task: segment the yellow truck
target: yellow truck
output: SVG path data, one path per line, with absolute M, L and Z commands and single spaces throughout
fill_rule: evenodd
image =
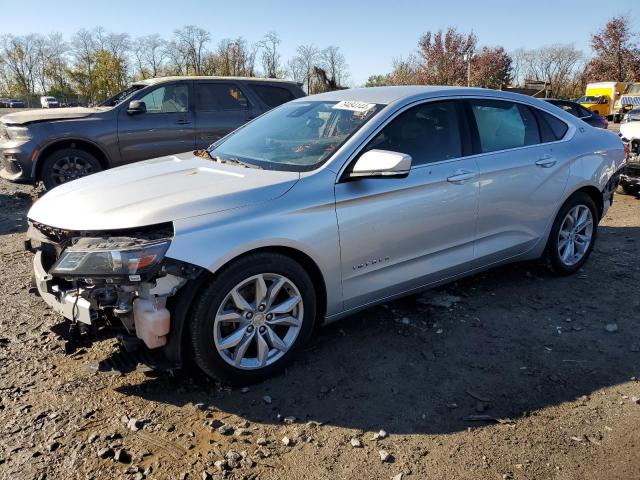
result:
M 609 120 L 613 119 L 616 112 L 615 107 L 616 101 L 619 100 L 628 84 L 621 82 L 598 82 L 587 84 L 585 95 L 578 99 L 578 103 L 587 108 L 598 113 Z
M 614 105 L 614 122 L 620 122 L 626 113 L 634 108 L 640 107 L 640 83 L 632 83 L 627 85 L 627 87 L 621 96 L 616 101 Z

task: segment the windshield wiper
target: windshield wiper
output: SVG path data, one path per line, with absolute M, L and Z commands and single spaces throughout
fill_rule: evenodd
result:
M 248 168 L 263 169 L 260 166 L 246 162 L 234 157 L 227 158 L 223 158 L 219 156 L 214 156 L 207 150 L 205 150 L 209 156 L 212 160 L 222 164 L 229 163 L 240 165 L 246 167 L 244 168 Z

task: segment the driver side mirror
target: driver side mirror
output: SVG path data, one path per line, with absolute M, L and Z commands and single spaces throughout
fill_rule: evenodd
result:
M 145 113 L 147 111 L 145 102 L 139 100 L 135 100 L 130 102 L 128 107 L 127 112 L 130 115 Z
M 373 149 L 366 152 L 359 157 L 352 169 L 349 175 L 349 179 L 366 178 L 403 178 L 408 175 L 412 164 L 412 159 L 410 155 L 402 153 L 384 150 Z

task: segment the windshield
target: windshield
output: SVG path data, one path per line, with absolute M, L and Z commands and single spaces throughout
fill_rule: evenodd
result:
M 208 151 L 212 157 L 224 161 L 238 160 L 267 169 L 276 170 L 305 171 L 314 169 L 323 163 L 353 134 L 376 114 L 384 106 L 378 104 L 358 102 L 301 101 L 284 104 L 248 124 L 220 142 L 213 144 Z
M 97 105 L 103 107 L 113 107 L 121 103 L 126 100 L 131 96 L 137 91 L 145 87 L 144 85 L 133 85 L 128 88 L 120 92 L 114 96 Z
M 578 103 L 585 103 L 590 104 L 599 103 L 602 97 L 598 96 L 582 96 L 578 101 Z

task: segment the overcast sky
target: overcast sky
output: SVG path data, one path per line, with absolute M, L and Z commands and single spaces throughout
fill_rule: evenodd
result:
M 107 31 L 126 32 L 134 36 L 156 33 L 169 37 L 175 29 L 187 24 L 194 24 L 210 30 L 214 46 L 220 38 L 241 36 L 250 42 L 258 41 L 266 31 L 276 30 L 282 39 L 281 52 L 285 60 L 294 54 L 297 45 L 312 43 L 319 47 L 338 45 L 349 63 L 352 85 L 362 85 L 370 74 L 389 72 L 394 58 L 405 57 L 416 49 L 421 33 L 454 25 L 461 31 L 474 31 L 478 37 L 480 45 L 502 45 L 509 51 L 521 47 L 530 48 L 553 43 L 573 43 L 588 56 L 590 36 L 614 15 L 629 15 L 635 31 L 640 31 L 640 0 L 542 0 L 522 2 L 515 0 L 450 1 L 366 0 L 269 1 L 247 0 L 224 1 L 168 0 L 0 0 L 2 24 L 0 33 L 61 32 L 68 38 L 77 30 L 102 25 Z

